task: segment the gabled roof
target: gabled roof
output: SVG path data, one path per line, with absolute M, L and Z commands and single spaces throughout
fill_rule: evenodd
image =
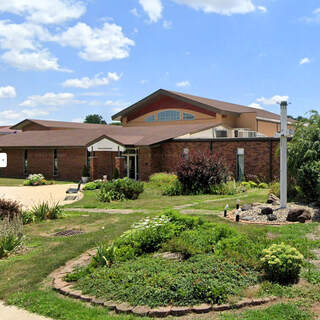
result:
M 64 129 L 62 128 L 71 129 L 96 129 L 103 128 L 107 125 L 101 124 L 94 124 L 84 123 L 70 122 L 58 121 L 44 120 L 30 119 L 26 119 L 11 127 L 12 130 L 22 129 L 26 126 L 30 124 L 35 124 L 48 128 L 59 128 Z
M 243 113 L 250 113 L 255 112 L 258 117 L 275 120 L 280 120 L 280 115 L 264 110 L 231 103 L 201 97 L 178 92 L 160 89 L 143 99 L 129 107 L 112 116 L 112 119 L 115 120 L 127 115 L 131 112 L 139 109 L 143 107 L 148 103 L 154 99 L 160 96 L 167 96 L 181 101 L 186 102 L 213 112 L 224 114 L 231 114 L 237 116 Z
M 109 139 L 123 146 L 148 146 L 172 139 L 179 136 L 189 133 L 193 133 L 210 128 L 214 125 L 208 124 L 195 124 L 179 126 L 172 125 L 168 126 L 138 127 L 105 126 L 105 129 L 90 129 L 58 130 L 28 131 L 0 137 L 0 148 L 13 147 L 19 148 L 40 147 L 46 148 L 63 147 L 87 147 L 103 138 Z

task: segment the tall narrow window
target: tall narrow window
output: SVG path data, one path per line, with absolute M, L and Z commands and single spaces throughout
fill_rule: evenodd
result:
M 243 181 L 245 177 L 244 166 L 244 149 L 242 148 L 238 148 L 237 151 L 237 181 Z
M 53 175 L 56 176 L 58 175 L 58 152 L 56 148 L 54 151 L 53 169 Z
M 28 173 L 28 150 L 24 150 L 24 175 L 27 175 Z
M 90 160 L 91 154 L 89 150 L 87 150 L 86 165 L 89 170 L 90 168 Z

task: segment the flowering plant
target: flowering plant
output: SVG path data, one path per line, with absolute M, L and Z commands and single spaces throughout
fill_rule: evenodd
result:
M 24 182 L 24 185 L 27 186 L 34 186 L 43 185 L 47 184 L 47 182 L 44 177 L 43 174 L 30 174 Z

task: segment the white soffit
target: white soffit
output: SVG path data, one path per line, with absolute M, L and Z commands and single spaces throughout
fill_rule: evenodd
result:
M 88 147 L 88 151 L 108 151 L 112 152 L 125 151 L 125 148 L 122 146 L 106 138 L 104 138 L 99 141 L 95 143 Z

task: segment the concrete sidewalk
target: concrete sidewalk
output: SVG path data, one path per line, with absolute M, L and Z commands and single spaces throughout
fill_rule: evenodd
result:
M 7 306 L 2 302 L 0 302 L 0 319 L 3 320 L 51 320 L 48 318 L 46 318 L 29 312 L 18 308 L 13 306 Z

